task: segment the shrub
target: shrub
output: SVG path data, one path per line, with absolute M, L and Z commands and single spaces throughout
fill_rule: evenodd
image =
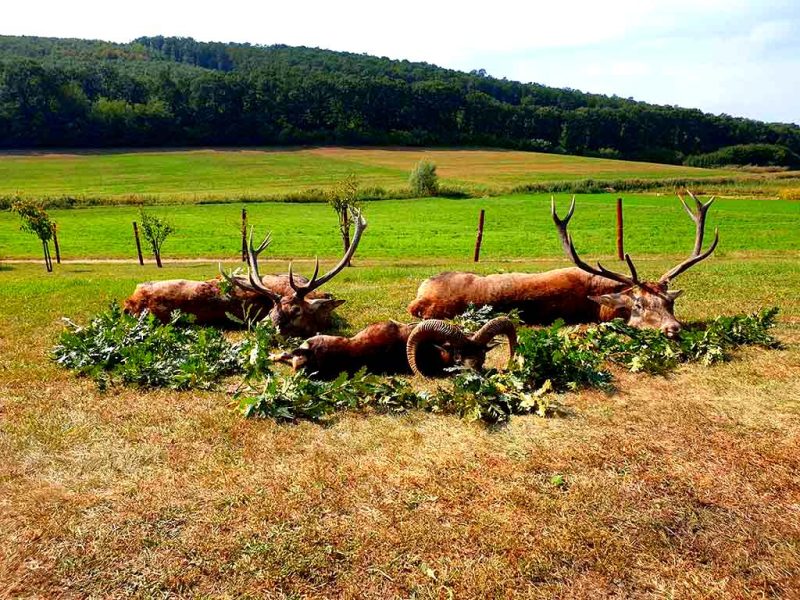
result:
M 414 195 L 419 196 L 433 196 L 437 195 L 438 189 L 438 178 L 435 164 L 423 158 L 416 164 L 410 175 L 409 184 Z
M 577 327 L 565 327 L 561 320 L 549 327 L 541 329 L 523 329 L 519 331 L 519 344 L 517 352 L 517 370 L 522 378 L 534 389 L 542 387 L 549 381 L 551 388 L 555 391 L 575 390 L 581 387 L 597 387 L 605 389 L 611 389 L 611 374 L 601 366 L 605 357 L 597 349 L 597 343 L 593 335 L 582 332 Z

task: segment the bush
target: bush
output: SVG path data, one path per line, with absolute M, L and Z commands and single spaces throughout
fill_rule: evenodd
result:
M 437 195 L 438 189 L 438 178 L 435 164 L 427 160 L 423 159 L 416 164 L 410 175 L 409 182 L 412 192 L 416 196 L 433 196 Z

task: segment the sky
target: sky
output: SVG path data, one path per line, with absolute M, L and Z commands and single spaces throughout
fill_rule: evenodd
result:
M 91 0 L 29 0 L 3 6 L 0 34 L 87 38 L 126 42 L 143 35 L 190 36 L 201 41 L 301 45 L 427 62 L 459 70 L 485 69 L 492 76 L 569 88 L 770 121 L 800 123 L 800 0 L 597 0 L 457 2 L 406 0 L 400 3 L 356 0 L 243 0 L 209 1 L 141 0 L 122 2 Z

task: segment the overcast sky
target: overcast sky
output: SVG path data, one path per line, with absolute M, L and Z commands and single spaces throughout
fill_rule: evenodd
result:
M 213 1 L 136 0 L 127 2 L 91 0 L 30 0 L 10 3 L 3 7 L 0 34 L 90 38 L 126 42 L 141 35 L 190 36 L 198 40 L 302 45 L 428 62 L 465 71 L 482 68 L 493 76 L 633 98 L 764 120 L 800 123 L 800 0 L 699 0 L 483 1 L 444 2 L 412 0 L 394 3 L 355 0 Z

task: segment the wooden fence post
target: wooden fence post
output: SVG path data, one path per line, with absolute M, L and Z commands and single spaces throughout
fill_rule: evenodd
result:
M 616 204 L 617 226 L 617 235 L 616 239 L 617 249 L 617 254 L 619 261 L 624 260 L 624 248 L 623 225 L 623 215 L 622 198 L 618 198 Z
M 478 229 L 474 253 L 474 262 L 479 262 L 479 257 L 483 234 L 484 226 L 485 214 L 485 210 L 481 209 L 480 213 Z
M 57 235 L 57 226 L 55 223 L 53 226 L 53 238 L 57 264 L 61 264 L 60 248 Z
M 140 265 L 144 265 L 140 241 L 137 223 L 134 220 L 133 224 L 133 228 L 136 245 L 139 263 Z
M 241 215 L 242 222 L 241 227 L 242 242 L 241 245 L 241 258 L 242 262 L 247 262 L 247 246 L 246 235 L 247 217 L 247 213 L 246 208 L 242 208 Z

